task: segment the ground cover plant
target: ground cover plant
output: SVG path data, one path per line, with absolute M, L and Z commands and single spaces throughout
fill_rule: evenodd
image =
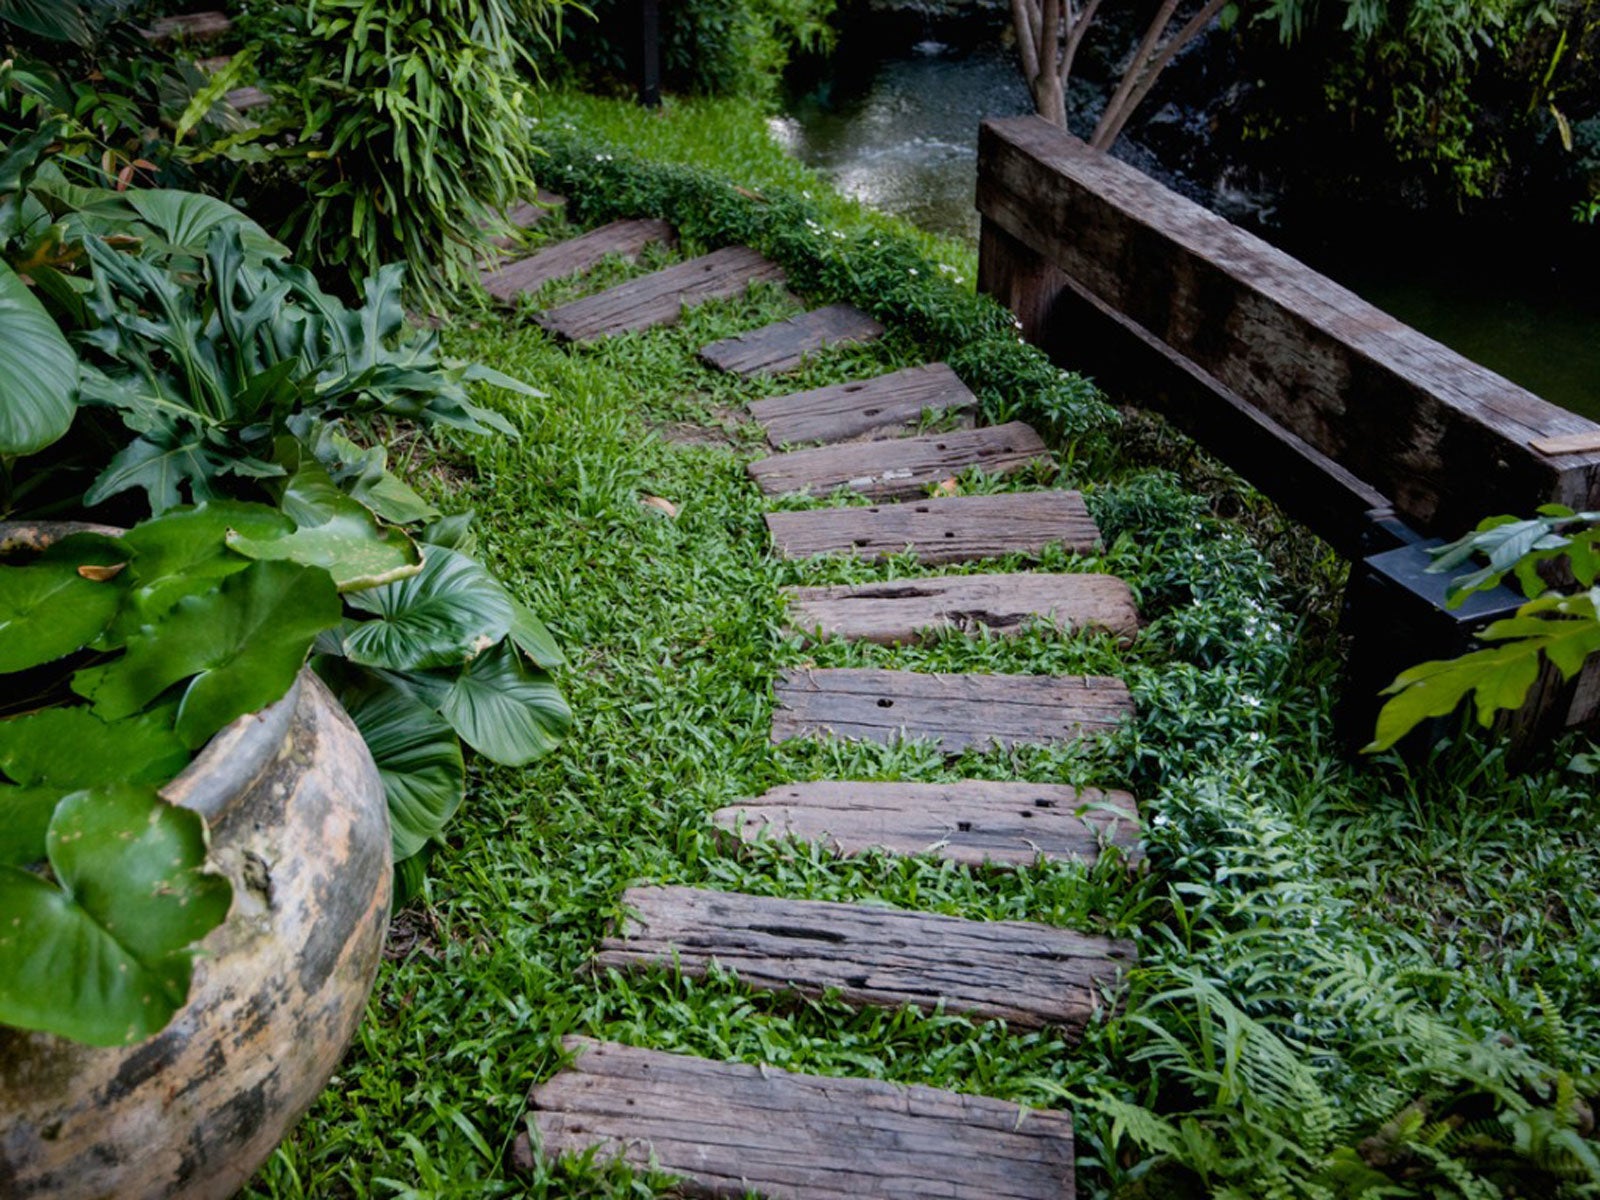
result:
M 680 326 L 565 351 L 514 312 L 462 307 L 445 343 L 534 382 L 547 397 L 488 396 L 522 436 L 473 442 L 448 433 L 413 449 L 411 478 L 428 499 L 476 508 L 481 552 L 571 651 L 561 679 L 579 719 L 565 748 L 530 769 L 474 766 L 481 802 L 453 825 L 419 901 L 400 914 L 373 1010 L 334 1087 L 251 1185 L 254 1197 L 660 1195 L 667 1183 L 587 1161 L 550 1164 L 519 1180 L 502 1166 L 529 1085 L 554 1073 L 567 1032 L 811 1072 L 927 1083 L 1076 1110 L 1083 1194 L 1138 1196 L 1594 1195 L 1593 1078 L 1600 1065 L 1600 861 L 1593 789 L 1568 745 L 1519 775 L 1468 734 L 1423 763 L 1348 760 L 1334 735 L 1336 562 L 1170 432 L 1137 416 L 1116 424 L 1080 382 L 1049 376 L 955 279 L 972 275 L 959 253 L 855 212 L 762 142 L 746 111 L 687 105 L 660 118 L 563 96 L 545 110 L 546 179 L 573 185 L 571 211 L 583 222 L 672 203 L 692 252 L 739 235 L 781 257 L 810 299 L 875 298 L 892 327 L 882 343 L 825 355 L 795 379 L 741 383 L 698 364 L 700 345 L 795 311 L 777 288 L 692 311 Z M 1100 555 L 1046 555 L 1043 569 L 1108 569 L 1133 583 L 1149 625 L 1131 648 L 1034 629 L 1016 638 L 945 639 L 907 649 L 808 643 L 783 633 L 779 587 L 917 574 L 917 564 L 781 563 L 766 554 L 761 502 L 742 472 L 758 441 L 737 415 L 745 400 L 923 361 L 974 346 L 990 411 L 1054 417 L 1065 486 L 1083 486 L 1106 539 Z M 732 980 L 586 974 L 585 965 L 631 883 L 682 883 L 795 897 L 866 900 L 974 917 L 1031 919 L 1137 938 L 1141 958 L 1120 1014 L 1092 1023 L 1081 1045 L 936 1014 L 854 1012 L 840 1003 L 761 996 Z M 783 781 L 825 778 L 942 780 L 967 777 L 1131 786 L 1144 812 L 1149 871 L 1045 865 L 1009 874 L 876 854 L 848 860 L 781 843 L 736 853 L 713 833 L 711 811 Z M 1120 674 L 1135 692 L 1140 722 L 1106 744 L 940 756 L 925 745 L 768 744 L 773 676 L 797 664 Z M 537 297 L 544 304 L 661 264 L 658 251 Z M 682 168 L 689 158 L 733 168 L 729 177 Z M 633 160 L 627 143 L 646 146 L 665 166 Z M 969 477 L 968 491 L 1020 486 Z

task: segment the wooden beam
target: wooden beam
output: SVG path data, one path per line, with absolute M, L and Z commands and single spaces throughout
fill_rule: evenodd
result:
M 1526 512 L 1552 500 L 1581 508 L 1600 504 L 1600 451 L 1578 451 L 1553 460 L 1531 448 L 1534 441 L 1600 432 L 1596 423 L 1556 407 L 1424 336 L 1273 247 L 1036 117 L 984 122 L 980 137 L 979 207 L 985 219 L 1076 282 L 1085 294 L 1140 328 L 1237 398 L 1391 501 L 1398 514 L 1425 531 L 1455 534 L 1493 512 Z M 1051 307 L 1037 296 L 1024 326 Z M 1025 332 L 1051 337 L 1037 326 Z

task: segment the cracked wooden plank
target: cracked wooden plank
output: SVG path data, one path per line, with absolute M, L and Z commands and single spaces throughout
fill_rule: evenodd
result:
M 1045 784 L 967 780 L 951 784 L 825 781 L 787 784 L 770 790 L 761 797 L 717 810 L 713 822 L 749 844 L 765 838 L 788 837 L 824 845 L 843 856 L 875 849 L 898 854 L 928 854 L 968 865 L 1027 866 L 1041 860 L 1095 862 L 1104 843 L 1118 846 L 1130 861 L 1140 857 L 1137 807 L 1131 793 Z
M 682 887 L 636 887 L 626 891 L 622 901 L 629 913 L 617 935 L 603 940 L 593 963 L 598 970 L 674 966 L 685 975 L 702 978 L 715 962 L 752 988 L 817 996 L 834 989 L 851 1005 L 890 1008 L 909 1006 L 1007 1022 L 1017 1028 L 1059 1027 L 1074 1037 L 1102 1005 L 1102 989 L 1113 987 L 1134 961 L 1133 944 L 1034 923 L 1011 921 L 979 921 L 871 905 L 781 899 Z
M 197 41 L 214 40 L 232 32 L 233 22 L 225 13 L 218 11 L 204 11 L 156 18 L 142 33 L 143 37 L 154 45 L 175 41 Z
M 870 342 L 882 336 L 885 328 L 868 314 L 848 304 L 834 304 L 706 345 L 700 352 L 700 358 L 712 367 L 745 377 L 764 374 L 780 374 L 797 369 L 806 358 L 829 346 L 841 344 Z
M 775 455 L 749 464 L 748 473 L 767 496 L 802 492 L 822 496 L 841 488 L 879 499 L 914 497 L 968 469 L 978 468 L 993 476 L 1011 475 L 1036 463 L 1055 464 L 1040 435 L 1024 422 L 1012 422 L 1004 425 L 897 439 L 818 447 Z
M 576 237 L 551 245 L 530 256 L 497 266 L 480 274 L 480 281 L 487 292 L 498 300 L 511 302 L 521 293 L 535 291 L 546 282 L 592 269 L 610 256 L 618 256 L 630 262 L 636 261 L 646 247 L 657 243 L 672 247 L 677 245 L 676 232 L 669 222 L 656 219 L 631 219 L 613 222 Z
M 872 560 L 907 551 L 928 564 L 962 562 L 1017 553 L 1035 556 L 1054 543 L 1076 552 L 1090 552 L 1100 544 L 1099 532 L 1079 493 L 1063 491 L 1036 492 L 938 498 L 900 504 L 845 507 L 765 514 L 765 520 L 776 552 L 781 558 L 804 558 L 826 554 L 842 554 Z
M 924 1200 L 936 1196 L 957 1200 L 1065 1200 L 1075 1189 L 1072 1116 L 1060 1110 L 1027 1110 L 1003 1101 L 927 1087 L 864 1079 L 805 1076 L 762 1065 L 720 1062 L 568 1036 L 562 1048 L 576 1056 L 573 1064 L 531 1090 L 527 1101 L 540 1147 L 524 1132 L 513 1142 L 511 1168 L 530 1173 L 540 1161 L 597 1148 L 603 1161 L 619 1157 L 641 1168 L 653 1165 L 682 1178 L 681 1195 L 718 1200 L 741 1200 L 753 1192 L 771 1200 Z
M 789 624 L 793 630 L 826 638 L 870 641 L 882 644 L 909 643 L 950 629 L 1014 634 L 1039 621 L 1053 624 L 1062 634 L 1098 628 L 1128 641 L 1138 632 L 1139 618 L 1130 587 L 1120 579 L 1105 574 L 1021 573 L 903 579 L 869 584 L 787 588 Z
M 748 247 L 734 246 L 674 265 L 541 314 L 536 319 L 539 325 L 562 340 L 589 341 L 625 332 L 639 331 L 677 322 L 685 309 L 713 299 L 741 296 L 753 283 L 784 281 L 783 270 Z
M 809 442 L 834 443 L 872 437 L 895 437 L 914 431 L 926 413 L 941 415 L 951 413 L 969 417 L 979 404 L 976 397 L 948 365 L 937 363 L 903 369 L 881 376 L 751 402 L 747 407 L 751 415 L 763 428 L 773 448 Z
M 956 754 L 964 750 L 1064 742 L 1109 732 L 1135 711 L 1125 684 L 1117 678 L 1090 676 L 978 675 L 936 675 L 892 669 L 786 669 L 774 685 L 778 707 L 773 716 L 771 738 L 774 743 L 802 737 L 827 736 L 892 743 L 902 738 L 932 739 L 945 753 Z

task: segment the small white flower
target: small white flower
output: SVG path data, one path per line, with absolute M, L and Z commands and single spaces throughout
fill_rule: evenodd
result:
M 914 276 L 918 275 L 919 273 L 917 269 L 913 267 L 914 268 L 908 268 L 909 275 Z

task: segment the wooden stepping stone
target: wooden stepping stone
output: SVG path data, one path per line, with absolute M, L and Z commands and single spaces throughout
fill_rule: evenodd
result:
M 771 739 L 775 743 L 803 737 L 828 736 L 892 743 L 902 738 L 932 739 L 949 755 L 972 749 L 1076 741 L 1083 737 L 1107 733 L 1135 711 L 1127 689 L 1121 679 L 1093 676 L 937 675 L 905 671 L 851 668 L 847 669 L 789 669 L 774 685 L 778 708 L 773 717 Z
M 792 559 L 828 554 L 844 554 L 872 560 L 909 550 L 922 562 L 932 564 L 960 562 L 1018 553 L 1035 555 L 1056 542 L 1075 552 L 1089 552 L 1100 544 L 1099 532 L 1078 492 L 1053 491 L 939 498 L 894 505 L 858 506 L 765 514 L 765 520 L 777 554 Z
M 753 1193 L 774 1200 L 926 1200 L 1070 1200 L 1075 1188 L 1073 1126 L 1070 1112 L 1026 1109 L 992 1098 L 875 1080 L 806 1076 L 763 1065 L 725 1063 L 567 1036 L 562 1048 L 578 1056 L 572 1066 L 532 1089 L 527 1100 L 540 1148 L 524 1132 L 512 1143 L 511 1169 L 529 1174 L 544 1160 L 597 1148 L 601 1162 L 620 1158 L 640 1168 L 653 1167 L 684 1178 L 677 1195 L 739 1200 Z
M 989 474 L 1003 476 L 1016 473 L 1041 460 L 1054 462 L 1040 435 L 1024 422 L 1012 422 L 1004 425 L 907 438 L 821 447 L 779 454 L 750 463 L 748 472 L 766 496 L 802 492 L 823 496 L 843 487 L 877 499 L 915 497 L 966 469 L 979 467 Z
M 636 261 L 645 248 L 656 242 L 675 248 L 677 242 L 676 232 L 669 222 L 656 219 L 632 219 L 614 222 L 544 249 L 537 253 L 482 273 L 479 280 L 490 295 L 504 302 L 511 302 L 521 293 L 535 291 L 546 282 L 592 269 L 612 254 L 631 262 Z
M 784 281 L 783 270 L 748 247 L 734 246 L 683 262 L 549 311 L 536 318 L 539 325 L 562 340 L 589 341 L 625 332 L 644 330 L 676 322 L 685 309 L 709 300 L 742 296 L 752 283 Z
M 842 442 L 868 437 L 897 436 L 917 426 L 925 412 L 971 414 L 979 401 L 949 366 L 939 363 L 905 369 L 877 377 L 751 402 L 748 407 L 751 417 L 761 424 L 773 448 L 808 442 Z
M 700 352 L 701 359 L 713 367 L 746 377 L 764 374 L 781 374 L 798 368 L 807 357 L 826 347 L 837 344 L 870 342 L 882 336 L 885 328 L 868 314 L 848 304 L 835 304 L 707 345 Z
M 225 100 L 236 112 L 243 112 L 271 105 L 271 95 L 259 87 L 252 86 L 231 90 L 225 94 Z
M 205 11 L 157 18 L 141 33 L 145 39 L 155 45 L 180 39 L 190 41 L 214 40 L 230 32 L 233 28 L 233 22 L 225 13 L 218 11 Z
M 950 628 L 968 632 L 981 628 L 1000 634 L 1016 634 L 1033 621 L 1047 621 L 1064 633 L 1097 627 L 1129 641 L 1138 631 L 1138 614 L 1129 586 L 1117 577 L 1101 574 L 1050 574 L 1016 573 L 907 579 L 858 585 L 787 588 L 790 627 L 803 633 L 884 644 L 908 643 Z
M 822 844 L 847 857 L 875 848 L 897 854 L 928 854 L 968 865 L 1027 866 L 1039 860 L 1095 862 L 1103 842 L 1119 846 L 1129 860 L 1140 857 L 1138 814 L 1133 796 L 1126 792 L 1013 782 L 964 781 L 954 784 L 827 781 L 791 784 L 773 789 L 758 799 L 717 810 L 713 822 L 749 844 L 764 838 L 785 837 Z
M 982 921 L 869 905 L 781 899 L 682 887 L 640 887 L 627 889 L 622 902 L 630 913 L 617 936 L 604 939 L 593 963 L 598 970 L 672 966 L 693 979 L 707 975 L 713 962 L 736 973 L 745 986 L 817 997 L 835 988 L 850 1005 L 896 1009 L 905 1006 L 1000 1020 L 1019 1028 L 1058 1026 L 1075 1036 L 1101 1005 L 1101 989 L 1113 985 L 1134 960 L 1133 944 L 1028 922 Z

